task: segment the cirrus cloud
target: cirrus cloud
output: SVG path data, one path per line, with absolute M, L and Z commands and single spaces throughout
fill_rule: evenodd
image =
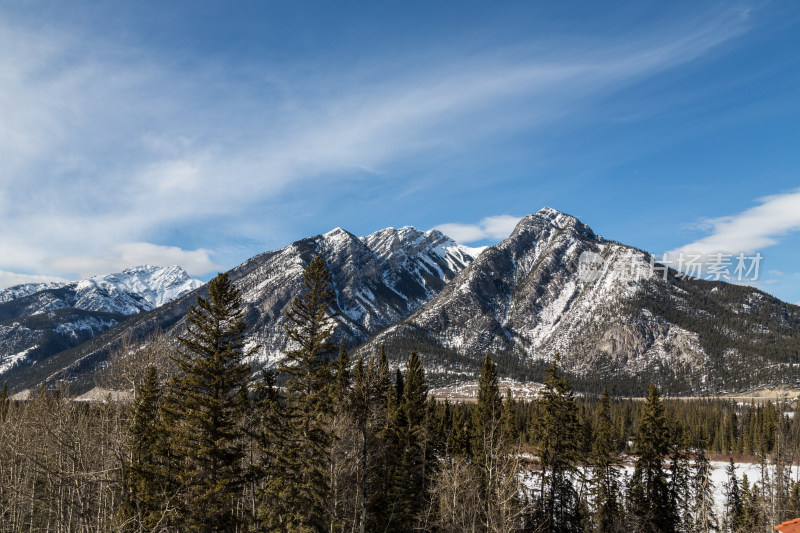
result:
M 780 238 L 792 232 L 800 230 L 800 188 L 786 193 L 768 196 L 759 199 L 760 204 L 737 214 L 703 221 L 705 226 L 711 229 L 711 234 L 668 253 L 677 254 L 683 252 L 688 252 L 706 255 L 722 251 L 730 253 L 751 253 L 779 243 Z

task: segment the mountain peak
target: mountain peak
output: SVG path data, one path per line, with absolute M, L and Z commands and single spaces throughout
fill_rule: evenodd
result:
M 543 231 L 550 231 L 554 228 L 558 230 L 570 230 L 585 238 L 596 239 L 596 236 L 589 226 L 583 223 L 578 218 L 547 206 L 545 206 L 535 213 L 527 215 L 520 220 L 511 235 L 512 237 L 524 231 L 533 230 L 538 236 Z

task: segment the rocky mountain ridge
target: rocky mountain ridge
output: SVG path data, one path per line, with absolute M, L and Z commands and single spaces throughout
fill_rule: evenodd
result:
M 191 278 L 180 266 L 160 267 L 144 265 L 112 274 L 73 282 L 29 284 L 14 286 L 0 292 L 0 379 L 6 379 L 8 373 L 16 367 L 36 364 L 55 354 L 81 344 L 98 334 L 124 321 L 128 316 L 152 310 L 203 285 L 201 281 Z
M 285 314 L 293 298 L 302 293 L 302 271 L 315 255 L 322 255 L 332 276 L 337 298 L 336 340 L 345 340 L 357 356 L 374 354 L 384 344 L 394 365 L 402 365 L 412 349 L 422 354 L 431 385 L 441 386 L 475 379 L 485 353 L 493 354 L 501 375 L 523 382 L 540 379 L 556 354 L 578 388 L 592 393 L 607 388 L 618 394 L 641 394 L 652 381 L 669 394 L 712 394 L 752 389 L 768 385 L 790 386 L 800 384 L 800 309 L 750 287 L 691 278 L 657 264 L 647 252 L 602 238 L 576 218 L 548 207 L 522 219 L 507 240 L 483 250 L 461 246 L 439 232 L 389 228 L 360 238 L 340 228 L 292 243 L 284 249 L 261 254 L 232 269 L 228 275 L 242 293 L 250 347 L 257 347 L 251 363 L 255 367 L 274 365 L 287 350 Z M 136 315 L 81 344 L 53 355 L 17 379 L 16 387 L 51 380 L 82 380 L 101 367 L 123 338 L 145 339 L 151 332 L 182 333 L 187 308 L 205 293 L 203 287 L 154 310 Z
M 460 245 L 436 230 L 421 231 L 409 226 L 402 228 L 388 228 L 360 238 L 340 228 L 321 235 L 299 240 L 280 250 L 263 253 L 248 260 L 229 272 L 229 277 L 241 293 L 248 329 L 248 345 L 257 347 L 251 364 L 257 366 L 274 364 L 288 348 L 285 336 L 286 314 L 293 298 L 302 292 L 302 271 L 316 255 L 323 255 L 332 276 L 337 298 L 338 323 L 336 339 L 344 339 L 353 346 L 364 342 L 371 336 L 413 313 L 445 287 L 448 281 L 477 257 L 482 250 Z M 149 312 L 134 316 L 118 326 L 74 348 L 61 352 L 18 381 L 22 386 L 45 379 L 71 379 L 96 369 L 120 343 L 122 338 L 143 338 L 158 330 L 173 336 L 183 332 L 185 312 L 198 296 L 206 297 L 205 288 L 201 287 L 185 296 Z
M 639 390 L 652 380 L 677 393 L 735 390 L 789 378 L 780 369 L 793 371 L 800 337 L 800 307 L 787 304 L 754 288 L 688 278 L 655 262 L 646 252 L 601 238 L 576 218 L 547 207 L 522 219 L 508 239 L 488 249 L 449 283 L 439 294 L 409 318 L 385 330 L 360 349 L 364 352 L 373 351 L 382 343 L 396 351 L 409 348 L 408 338 L 416 339 L 417 349 L 437 364 L 439 373 L 457 373 L 486 353 L 500 354 L 510 372 L 540 372 L 558 352 L 563 367 L 587 388 L 602 380 L 623 391 Z

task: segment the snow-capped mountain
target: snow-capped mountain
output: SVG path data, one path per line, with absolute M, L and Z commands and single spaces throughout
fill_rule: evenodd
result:
M 55 289 L 62 287 L 69 282 L 43 282 L 41 283 L 30 283 L 13 286 L 0 291 L 0 303 L 3 303 L 21 298 L 41 291 Z
M 783 378 L 781 372 L 794 368 L 800 321 L 800 309 L 752 288 L 682 277 L 654 263 L 646 252 L 601 238 L 576 218 L 547 207 L 534 214 L 523 218 L 508 239 L 484 252 L 419 311 L 373 338 L 363 350 L 370 351 L 383 342 L 389 348 L 399 343 L 405 348 L 411 338 L 438 374 L 460 375 L 468 368 L 475 370 L 486 352 L 500 355 L 509 371 L 544 366 L 559 352 L 563 367 L 590 388 L 595 381 L 621 380 L 618 390 L 644 388 L 651 379 L 677 392 L 735 389 Z
M 121 322 L 131 315 L 154 309 L 203 285 L 201 281 L 193 279 L 179 266 L 159 267 L 144 265 L 113 274 L 67 283 L 24 284 L 6 289 L 0 293 L 0 378 L 19 365 L 40 362 L 54 354 L 82 343 Z
M 127 269 L 121 272 L 68 283 L 23 284 L 0 291 L 0 320 L 16 317 L 34 315 L 58 309 L 70 308 L 128 315 L 150 310 L 200 287 L 204 283 L 191 277 L 179 266 L 161 267 L 145 265 Z M 14 302 L 13 306 L 1 305 Z
M 522 381 L 540 378 L 556 353 L 579 389 L 600 391 L 604 386 L 617 393 L 641 393 L 652 380 L 668 393 L 713 393 L 771 385 L 800 383 L 798 351 L 800 344 L 800 307 L 785 303 L 751 287 L 687 278 L 656 264 L 646 252 L 600 237 L 578 219 L 547 207 L 522 219 L 508 239 L 486 250 L 463 247 L 439 232 L 389 228 L 360 238 L 340 228 L 249 259 L 228 273 L 242 294 L 249 345 L 258 347 L 252 365 L 274 364 L 286 351 L 285 314 L 293 298 L 302 293 L 302 271 L 316 255 L 323 255 L 333 280 L 339 314 L 335 339 L 344 339 L 359 354 L 372 354 L 383 343 L 395 364 L 404 361 L 416 349 L 425 360 L 430 383 L 441 385 L 475 378 L 485 353 L 494 353 L 501 374 Z M 183 332 L 186 312 L 197 296 L 208 296 L 204 286 L 149 312 L 136 314 L 108 330 L 30 367 L 19 363 L 13 368 L 15 389 L 45 380 L 84 379 L 100 367 L 123 338 L 143 339 L 155 330 L 174 336 Z M 31 344 L 18 344 L 4 352 L 8 357 L 26 360 Z M 76 314 L 68 319 L 87 331 L 98 323 Z M 126 315 L 105 314 L 103 325 Z
M 258 255 L 230 271 L 229 276 L 242 295 L 250 345 L 258 347 L 253 364 L 270 364 L 284 355 L 287 345 L 285 333 L 286 314 L 293 298 L 302 293 L 302 271 L 316 255 L 322 255 L 332 276 L 339 315 L 336 339 L 345 339 L 352 346 L 362 343 L 371 336 L 410 315 L 442 290 L 449 280 L 474 260 L 484 249 L 466 247 L 455 242 L 436 230 L 423 232 L 412 227 L 388 228 L 360 238 L 340 228 L 336 228 L 327 233 L 295 242 L 283 249 Z M 102 360 L 123 336 L 141 337 L 158 328 L 174 335 L 184 331 L 183 318 L 189 305 L 194 303 L 196 294 L 205 297 L 204 287 L 187 296 L 151 312 L 133 317 L 112 330 L 60 356 L 60 360 L 71 362 L 69 370 L 59 375 L 73 374 Z

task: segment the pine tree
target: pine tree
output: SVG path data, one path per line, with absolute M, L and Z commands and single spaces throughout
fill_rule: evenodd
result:
M 662 467 L 663 460 L 669 451 L 669 441 L 664 409 L 655 386 L 650 384 L 647 401 L 643 404 L 639 426 L 635 438 L 636 449 L 638 456 L 631 481 L 630 498 L 630 511 L 635 524 L 636 531 L 643 533 L 666 533 L 674 531 L 674 515 L 671 505 L 667 477 Z
M 472 436 L 473 463 L 476 468 L 476 478 L 481 506 L 481 517 L 487 530 L 491 531 L 496 523 L 499 507 L 496 496 L 498 485 L 501 481 L 500 465 L 505 454 L 502 448 L 500 421 L 502 414 L 502 401 L 499 390 L 496 366 L 487 353 L 485 357 L 478 385 L 478 396 L 473 415 Z
M 255 387 L 253 418 L 253 426 L 250 431 L 250 435 L 259 451 L 259 459 L 253 467 L 251 477 L 259 483 L 256 492 L 258 500 L 253 527 L 253 531 L 289 531 L 296 525 L 291 521 L 295 510 L 292 504 L 297 498 L 299 483 L 300 460 L 291 433 L 292 429 L 284 395 L 277 386 L 275 372 L 265 369 Z
M 7 384 L 5 381 L 0 392 L 0 422 L 4 422 L 6 418 L 10 402 L 8 393 L 7 388 Z
M 690 531 L 698 533 L 707 533 L 719 530 L 714 505 L 714 489 L 711 477 L 711 467 L 705 452 L 705 443 L 702 438 L 698 445 L 698 449 L 693 468 L 692 492 L 693 500 L 691 508 L 692 520 Z
M 727 533 L 734 533 L 739 530 L 739 526 L 742 519 L 742 498 L 736 473 L 736 466 L 731 456 L 729 464 L 726 468 L 726 482 L 724 486 L 725 496 L 725 510 L 723 526 L 723 530 Z
M 484 360 L 482 371 L 478 383 L 478 396 L 474 411 L 472 427 L 473 431 L 472 440 L 472 447 L 475 463 L 483 466 L 486 452 L 495 445 L 495 440 L 499 439 L 500 433 L 497 426 L 502 415 L 502 401 L 499 390 L 496 366 L 487 353 Z
M 295 450 L 298 455 L 298 485 L 289 494 L 294 500 L 285 502 L 295 515 L 286 518 L 293 527 L 302 531 L 321 531 L 329 528 L 328 503 L 330 488 L 327 471 L 332 440 L 329 424 L 333 412 L 330 394 L 333 379 L 330 360 L 337 347 L 330 340 L 335 325 L 334 318 L 335 293 L 331 290 L 332 279 L 321 256 L 316 256 L 303 272 L 304 295 L 294 299 L 287 315 L 291 325 L 286 327 L 287 336 L 296 347 L 288 351 L 286 361 L 278 370 L 286 376 L 286 386 Z
M 395 462 L 389 472 L 390 480 L 389 497 L 391 501 L 391 516 L 395 518 L 389 525 L 388 531 L 408 531 L 413 529 L 419 513 L 425 504 L 428 461 L 433 458 L 427 456 L 427 388 L 423 366 L 416 352 L 412 352 L 407 364 L 404 380 L 403 395 L 394 411 L 392 423 L 392 434 Z
M 578 531 L 582 529 L 579 503 L 572 481 L 579 450 L 579 435 L 578 410 L 569 381 L 559 373 L 558 366 L 559 358 L 557 354 L 544 380 L 544 387 L 541 392 L 541 409 L 537 439 L 540 451 L 541 465 L 540 525 L 540 530 L 548 532 L 563 532 Z
M 356 520 L 359 531 L 365 531 L 367 522 L 369 483 L 369 477 L 367 472 L 369 464 L 370 446 L 370 408 L 372 401 L 372 384 L 362 356 L 357 360 L 353 374 L 353 386 L 350 404 L 350 412 L 360 437 L 359 448 L 359 467 L 356 480 L 357 486 L 356 503 L 358 510 Z
M 339 347 L 339 357 L 337 359 L 333 378 L 334 386 L 332 394 L 335 410 L 339 411 L 345 408 L 350 388 L 351 375 L 350 368 L 350 360 L 348 352 L 345 346 L 344 340 L 342 340 Z
M 249 367 L 243 363 L 245 325 L 239 294 L 225 274 L 220 274 L 207 284 L 209 299 L 197 296 L 197 305 L 189 308 L 186 333 L 178 337 L 180 348 L 174 359 L 183 374 L 170 382 L 164 404 L 171 445 L 175 458 L 176 478 L 182 489 L 179 529 L 186 531 L 233 531 L 238 522 L 233 503 L 241 493 L 244 481 L 241 412 L 242 391 L 246 389 Z
M 121 516 L 125 529 L 136 530 L 156 528 L 160 524 L 167 524 L 171 518 L 164 514 L 169 511 L 174 485 L 170 487 L 170 478 L 168 468 L 168 433 L 163 423 L 161 413 L 162 393 L 156 368 L 150 365 L 137 398 L 132 407 L 130 425 L 128 429 L 128 442 L 129 454 L 123 466 L 123 500 L 121 506 Z
M 611 533 L 621 530 L 622 517 L 619 501 L 619 472 L 615 464 L 618 457 L 615 427 L 611 417 L 611 406 L 609 392 L 605 389 L 601 398 L 597 419 L 594 444 L 590 455 L 593 474 L 594 514 L 595 531 L 599 533 Z
M 520 436 L 519 428 L 517 426 L 517 402 L 514 397 L 511 388 L 507 388 L 505 402 L 502 409 L 502 413 L 500 422 L 501 430 L 501 438 L 504 443 L 508 445 L 514 445 L 518 443 Z
M 330 398 L 332 410 L 331 420 L 328 428 L 332 437 L 332 445 L 330 450 L 328 471 L 331 494 L 329 501 L 329 512 L 331 519 L 331 531 L 341 530 L 347 525 L 349 506 L 353 497 L 353 483 L 352 472 L 354 467 L 353 448 L 355 444 L 355 436 L 351 430 L 352 426 L 352 417 L 348 406 L 352 402 L 351 391 L 350 359 L 343 339 L 339 347 L 339 355 L 334 365 Z
M 673 522 L 669 527 L 673 530 L 680 531 L 690 529 L 693 521 L 691 512 L 692 502 L 692 495 L 691 476 L 688 453 L 685 438 L 682 437 L 682 428 L 676 423 L 670 432 L 673 437 L 670 447 L 670 460 L 668 490 L 670 515 Z M 662 524 L 666 527 L 666 523 Z

